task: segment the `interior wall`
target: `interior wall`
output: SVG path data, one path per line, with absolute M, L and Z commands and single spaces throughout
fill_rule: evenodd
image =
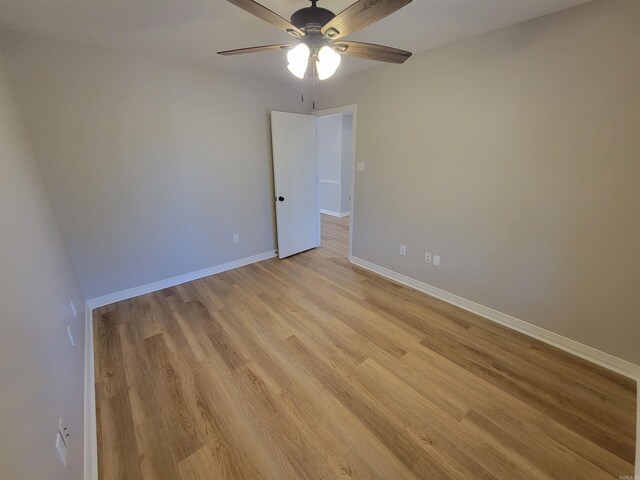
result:
M 199 67 L 90 47 L 85 47 L 6 32 L 0 36 L 0 43 L 40 162 L 72 258 L 86 298 L 92 298 L 210 267 L 276 249 L 269 119 L 269 110 L 305 111 L 308 107 L 299 103 L 299 94 L 282 85 Z M 234 245 L 233 235 L 238 233 L 240 242 Z
M 639 365 L 640 259 L 640 187 L 640 3 L 636 0 L 602 0 L 416 55 L 402 66 L 383 66 L 323 84 L 316 103 L 322 109 L 358 104 L 357 160 L 367 163 L 365 172 L 356 174 L 353 250 L 354 255 L 632 362 Z M 424 262 L 425 250 L 442 256 L 440 268 Z M 399 256 L 399 244 L 408 246 L 407 257 Z
M 0 477 L 4 479 L 22 479 L 81 480 L 83 471 L 84 307 L 84 302 L 61 237 L 40 171 L 36 164 L 20 111 L 7 75 L 5 62 L 0 52 L 0 365 Z M 68 468 L 62 465 L 54 448 L 60 416 L 70 431 Z M 66 327 L 70 326 L 76 345 L 71 346 Z M 78 318 L 74 318 L 70 306 L 71 299 L 78 309 Z
M 341 212 L 341 165 L 342 143 L 342 114 L 317 117 L 317 154 L 319 185 L 319 193 L 320 207 L 322 211 L 337 213 Z

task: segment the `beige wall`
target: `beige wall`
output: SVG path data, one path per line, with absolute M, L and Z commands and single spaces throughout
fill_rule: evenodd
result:
M 366 162 L 366 171 L 356 176 L 353 255 L 355 255 L 640 365 L 640 3 L 636 0 L 609 0 L 586 5 L 414 56 L 404 66 L 385 66 L 323 84 L 318 105 L 321 109 L 356 103 L 358 107 L 357 160 Z M 443 263 L 438 269 L 423 262 L 425 250 L 441 255 Z M 399 244 L 408 246 L 408 256 L 398 256 Z
M 82 478 L 83 456 L 84 303 L 58 229 L 40 171 L 37 167 L 18 107 L 6 73 L 5 62 L 0 54 L 0 476 L 3 480 L 26 479 L 77 480 Z M 71 430 L 69 466 L 65 469 L 57 457 L 54 444 L 60 416 Z M 67 335 L 67 325 L 71 326 L 77 347 L 72 347 Z M 70 307 L 69 300 L 75 301 L 80 318 L 74 319 Z
M 301 111 L 300 94 L 282 85 L 212 70 L 93 48 L 41 40 L 27 36 L 5 33 L 0 41 L 44 173 L 86 298 L 92 298 L 273 250 L 275 241 L 268 110 Z M 240 244 L 233 244 L 234 233 L 239 233 Z

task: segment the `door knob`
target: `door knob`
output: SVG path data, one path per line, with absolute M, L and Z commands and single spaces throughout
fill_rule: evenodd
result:
M 282 202 L 286 199 L 282 196 L 279 196 L 278 199 L 278 201 Z

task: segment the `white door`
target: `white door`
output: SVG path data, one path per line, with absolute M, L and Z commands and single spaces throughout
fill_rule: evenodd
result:
M 279 258 L 283 258 L 320 246 L 320 214 L 318 202 L 316 144 L 316 116 L 273 111 L 271 115 L 271 123 L 276 211 L 278 247 Z

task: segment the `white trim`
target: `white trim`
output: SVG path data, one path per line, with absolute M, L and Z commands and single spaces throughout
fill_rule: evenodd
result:
M 400 283 L 479 315 L 490 320 L 537 339 L 635 380 L 640 380 L 640 366 L 634 364 L 557 334 L 506 314 L 409 277 L 357 257 L 351 257 L 351 263 Z
M 148 284 L 105 295 L 88 300 L 87 305 L 92 309 L 107 305 L 157 291 L 191 281 L 258 262 L 275 257 L 276 255 L 275 251 L 269 251 L 243 258 L 226 263 L 162 280 Z
M 338 212 L 330 210 L 322 209 L 319 211 L 323 214 L 341 218 L 341 217 L 345 217 L 350 215 L 350 211 L 344 212 Z
M 318 116 L 331 116 L 331 115 L 355 113 L 357 109 L 357 104 L 351 104 L 349 105 L 332 108 L 315 111 L 314 110 L 313 115 Z
M 84 397 L 84 415 L 85 419 L 84 432 L 84 480 L 98 480 L 97 449 L 97 433 L 96 412 L 95 389 L 94 355 L 93 336 L 93 331 L 92 310 L 87 303 L 85 307 L 85 374 Z
M 320 178 L 319 183 L 326 184 L 337 185 L 341 185 L 341 181 L 337 180 L 321 179 Z
M 637 423 L 636 434 L 636 445 L 635 468 L 635 475 L 636 479 L 640 479 L 640 399 L 638 398 L 638 394 L 640 391 L 640 379 L 637 384 L 636 393 L 636 402 L 637 408 L 636 419 Z
M 327 116 L 341 113 L 344 114 L 352 114 L 353 118 L 352 129 L 352 155 L 350 205 L 349 204 L 350 210 L 348 245 L 348 258 L 350 262 L 352 258 L 353 228 L 355 212 L 355 200 L 356 168 L 357 129 L 357 104 L 351 104 L 349 105 L 317 111 L 313 114 L 317 116 Z

